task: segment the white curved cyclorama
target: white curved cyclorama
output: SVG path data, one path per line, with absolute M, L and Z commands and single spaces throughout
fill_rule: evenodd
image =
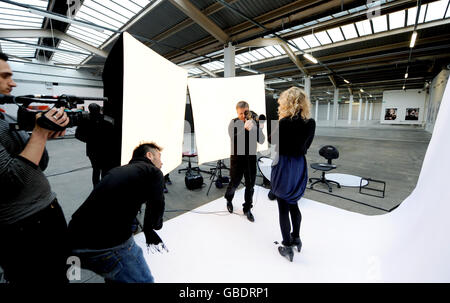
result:
M 267 199 L 267 189 L 255 187 L 253 212 L 257 221 L 251 223 L 242 216 L 240 205 L 243 200 L 243 190 L 237 192 L 234 201 L 237 214 L 228 214 L 224 198 L 218 199 L 166 222 L 159 234 L 171 252 L 162 254 L 144 254 L 156 282 L 450 282 L 450 249 L 449 230 L 450 194 L 447 188 L 448 182 L 444 175 L 450 168 L 450 162 L 445 160 L 450 149 L 450 84 L 447 84 L 433 134 L 427 150 L 416 188 L 394 212 L 379 216 L 367 216 L 350 212 L 305 199 L 298 202 L 303 216 L 301 231 L 303 246 L 301 254 L 296 253 L 293 264 L 280 256 L 273 241 L 281 242 L 276 202 Z M 185 101 L 187 74 L 170 64 L 148 63 L 149 67 L 139 58 L 127 57 L 125 63 L 122 163 L 127 161 L 133 147 L 143 140 L 152 140 L 163 146 L 164 173 L 172 170 L 181 163 Z M 216 139 L 211 133 L 208 145 L 198 144 L 198 155 L 205 154 L 204 161 L 218 160 L 230 150 L 215 145 Z M 233 117 L 223 116 L 215 94 L 204 81 L 202 94 L 210 97 L 210 105 L 203 109 L 226 122 Z M 217 127 L 209 124 L 202 126 L 201 114 L 196 109 L 203 110 L 196 98 L 191 98 L 197 137 L 204 127 Z M 220 82 L 221 92 L 237 90 L 230 79 L 214 79 Z M 143 233 L 135 237 L 138 244 L 147 252 Z M 142 46 L 129 39 L 129 46 L 136 50 Z M 141 49 L 137 53 L 147 56 L 149 51 Z M 235 105 L 236 100 L 228 100 L 226 106 Z M 207 212 L 220 212 L 213 215 Z

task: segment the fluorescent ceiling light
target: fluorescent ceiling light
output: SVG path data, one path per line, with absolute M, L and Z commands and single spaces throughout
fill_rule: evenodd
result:
M 259 72 L 255 70 L 248 68 L 244 67 L 240 67 L 240 69 L 251 73 L 258 74 L 259 74 Z
M 404 78 L 407 79 L 408 77 L 408 73 L 405 73 L 405 74 Z
M 314 63 L 315 64 L 319 63 L 318 62 L 318 60 L 311 55 L 307 53 L 303 54 L 303 56 L 308 60 Z
M 417 31 L 414 31 L 411 37 L 410 46 L 410 48 L 412 48 L 416 45 L 415 44 L 417 37 Z
M 350 82 L 348 80 L 344 79 L 344 82 L 348 84 L 350 84 Z
M 365 91 L 361 88 L 360 87 L 360 92 L 364 92 Z

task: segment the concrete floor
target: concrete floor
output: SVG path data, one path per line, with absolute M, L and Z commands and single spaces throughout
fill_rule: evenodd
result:
M 335 145 L 339 151 L 340 157 L 332 162 L 338 166 L 332 173 L 342 173 L 386 181 L 386 187 L 385 197 L 381 198 L 360 194 L 359 188 L 345 187 L 338 189 L 333 187 L 332 195 L 328 194 L 327 187 L 319 184 L 315 186 L 315 190 L 307 189 L 305 194 L 306 198 L 350 211 L 368 215 L 382 215 L 403 201 L 415 187 L 420 171 L 422 163 L 431 135 L 422 129 L 403 127 L 372 127 L 317 127 L 316 136 L 307 155 L 307 163 L 326 162 L 317 152 L 324 145 Z M 47 147 L 50 157 L 50 164 L 45 172 L 49 179 L 53 191 L 56 192 L 67 221 L 89 194 L 92 189 L 90 163 L 85 154 L 85 144 L 73 138 L 66 138 L 49 141 Z M 210 182 L 208 174 L 202 173 L 205 184 L 202 189 L 191 191 L 186 188 L 184 182 L 184 173 L 178 174 L 178 168 L 169 174 L 173 185 L 166 185 L 169 191 L 166 195 L 166 212 L 163 219 L 167 220 L 223 196 L 226 188 L 219 189 L 212 185 L 209 195 L 206 195 Z M 90 272 L 84 271 L 82 275 L 84 282 L 103 282 L 102 278 Z M 200 167 L 208 172 L 216 163 L 208 163 Z M 320 173 L 309 168 L 309 177 L 319 177 Z M 257 178 L 257 184 L 262 186 L 262 178 Z M 187 163 L 183 162 L 179 168 L 187 167 Z M 258 197 L 254 197 L 254 203 L 258 202 Z M 229 161 L 227 158 L 224 163 L 228 166 Z M 228 172 L 224 171 L 223 175 L 228 177 Z

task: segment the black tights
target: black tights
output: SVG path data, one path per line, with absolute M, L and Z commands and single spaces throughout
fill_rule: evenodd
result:
M 282 244 L 286 246 L 292 245 L 292 238 L 299 238 L 301 219 L 302 221 L 302 216 L 297 204 L 290 204 L 286 201 L 279 198 L 277 198 L 279 211 L 279 219 L 282 236 L 283 240 Z M 292 235 L 291 232 L 291 220 L 292 222 Z M 290 218 L 288 217 L 290 213 Z

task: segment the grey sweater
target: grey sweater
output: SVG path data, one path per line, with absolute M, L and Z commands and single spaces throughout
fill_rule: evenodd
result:
M 46 149 L 38 166 L 19 155 L 25 147 L 29 139 L 28 134 L 22 131 L 18 132 L 9 130 L 9 123 L 0 118 L 0 226 L 6 224 L 12 224 L 29 216 L 38 212 L 46 207 L 56 198 L 56 194 L 51 191 L 49 182 L 43 173 L 48 163 L 48 155 Z

